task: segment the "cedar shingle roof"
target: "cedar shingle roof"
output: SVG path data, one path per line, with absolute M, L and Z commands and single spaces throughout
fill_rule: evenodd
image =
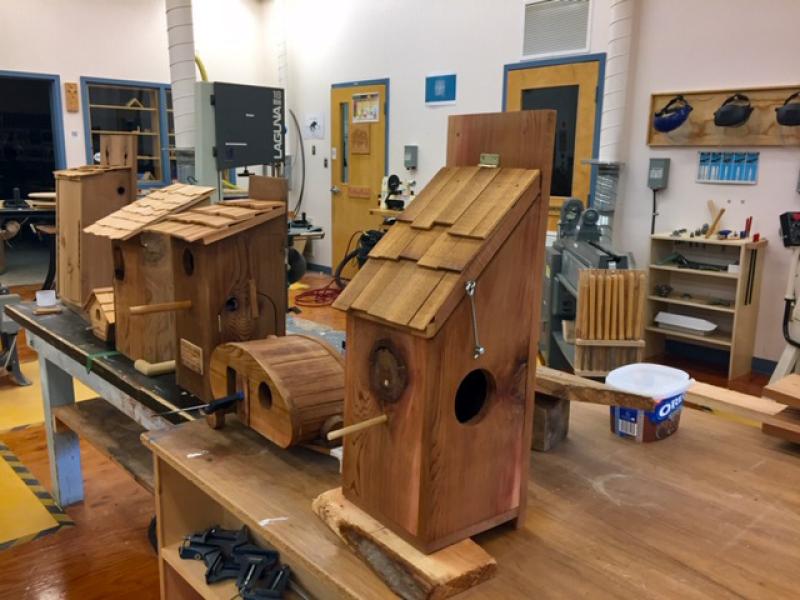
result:
M 154 191 L 143 198 L 135 201 L 125 206 L 121 209 L 97 221 L 84 229 L 85 232 L 112 239 L 128 239 L 138 234 L 148 226 L 156 223 L 173 213 L 184 210 L 208 199 L 215 189 L 211 187 L 199 186 L 176 183 Z
M 508 235 L 512 229 L 498 227 L 511 210 L 521 203 L 529 207 L 539 192 L 539 171 L 513 168 L 445 167 L 439 171 L 397 220 L 371 252 L 367 261 L 335 302 L 333 307 L 358 313 L 421 333 L 428 337 L 432 336 L 447 316 L 439 313 L 453 293 L 463 293 L 464 272 L 470 268 L 495 235 Z M 533 187 L 536 193 L 526 194 Z M 495 243 L 492 254 L 500 245 Z
M 167 216 L 163 221 L 147 227 L 147 231 L 159 232 L 191 242 L 201 241 L 205 246 L 285 214 L 287 205 L 281 201 L 245 199 L 225 201 L 220 203 L 187 210 L 177 214 Z

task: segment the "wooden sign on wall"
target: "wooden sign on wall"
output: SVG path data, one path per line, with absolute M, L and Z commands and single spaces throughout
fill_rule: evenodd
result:
M 78 83 L 69 82 L 64 82 L 65 100 L 65 104 L 67 112 L 79 112 Z
M 660 93 L 651 95 L 647 143 L 651 146 L 795 146 L 800 145 L 800 127 L 789 127 L 779 125 L 776 120 L 775 108 L 782 105 L 789 96 L 800 89 L 799 85 L 764 88 L 741 88 L 737 89 Z M 749 98 L 753 111 L 746 123 L 739 127 L 719 127 L 714 124 L 714 112 L 722 105 L 725 100 L 736 93 L 743 94 Z M 673 131 L 667 133 L 657 132 L 653 126 L 653 115 L 678 94 L 682 95 L 693 108 L 686 122 Z
M 351 154 L 368 155 L 370 152 L 370 130 L 368 124 L 353 124 L 351 127 Z

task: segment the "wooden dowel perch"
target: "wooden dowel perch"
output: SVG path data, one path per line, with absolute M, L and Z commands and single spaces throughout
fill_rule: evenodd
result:
M 332 431 L 327 434 L 327 440 L 332 441 L 353 433 L 366 429 L 370 427 L 388 422 L 388 416 L 384 414 L 379 416 L 372 418 Z
M 149 377 L 157 376 L 168 373 L 174 372 L 176 367 L 176 361 L 172 360 L 154 363 L 150 363 L 142 359 L 137 359 L 134 363 L 134 368 L 141 373 Z
M 180 301 L 169 302 L 135 306 L 129 307 L 130 315 L 141 315 L 179 310 L 189 310 L 192 306 L 192 302 L 189 300 L 182 300 Z

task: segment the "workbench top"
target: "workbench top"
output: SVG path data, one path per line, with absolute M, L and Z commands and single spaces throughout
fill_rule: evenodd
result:
M 679 432 L 662 441 L 641 445 L 611 435 L 607 407 L 573 403 L 569 438 L 550 453 L 534 453 L 531 460 L 527 519 L 524 529 L 502 526 L 473 538 L 498 561 L 497 577 L 463 594 L 460 598 L 615 597 L 697 598 L 704 597 L 792 597 L 797 593 L 796 568 L 800 561 L 800 489 L 797 485 L 800 449 L 762 435 L 760 430 L 695 410 L 684 409 Z M 372 598 L 388 595 L 388 590 L 310 510 L 313 497 L 341 484 L 336 462 L 304 449 L 284 451 L 240 425 L 231 424 L 216 432 L 197 420 L 174 429 L 144 433 L 145 443 L 158 455 L 282 551 L 291 565 L 291 557 L 302 557 L 332 597 L 345 596 Z

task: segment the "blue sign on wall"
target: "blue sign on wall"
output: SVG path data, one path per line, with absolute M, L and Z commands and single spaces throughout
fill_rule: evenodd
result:
M 425 86 L 425 100 L 426 104 L 450 104 L 455 103 L 456 97 L 456 74 L 447 74 L 443 75 L 434 75 L 426 77 Z

